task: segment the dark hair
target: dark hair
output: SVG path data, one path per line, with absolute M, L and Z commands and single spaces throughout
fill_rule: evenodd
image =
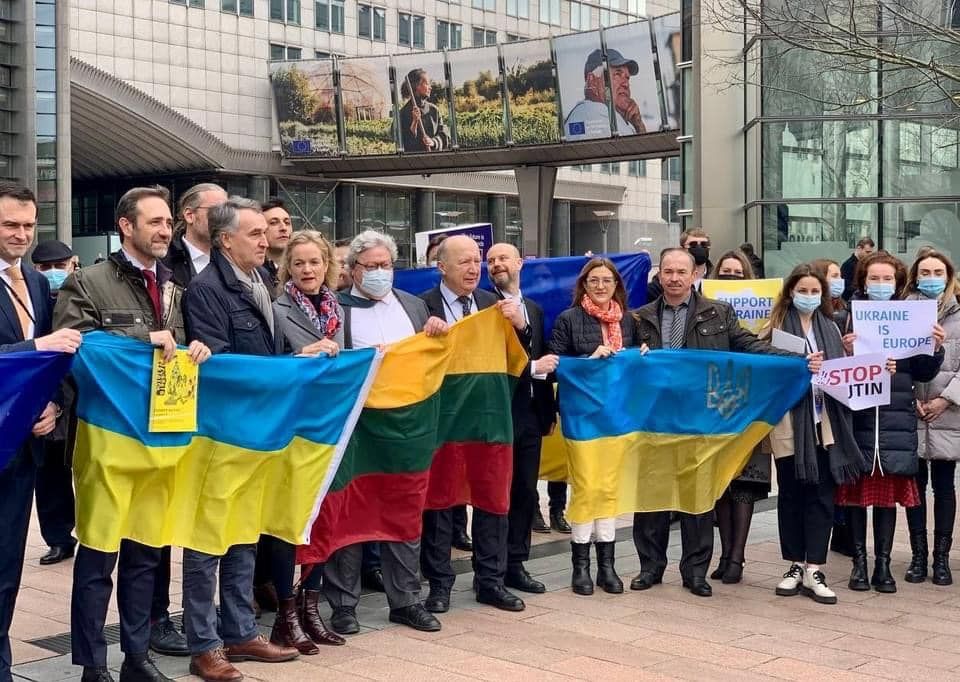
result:
M 875 248 L 875 243 L 873 239 L 869 237 L 862 237 L 857 243 L 857 247 L 861 247 L 868 246 Z
M 839 263 L 830 259 L 823 258 L 814 260 L 810 264 L 814 271 L 820 274 L 829 286 L 828 272 L 831 265 L 840 267 Z M 834 311 L 843 310 L 848 307 L 842 296 L 834 298 L 831 295 L 831 305 Z
M 740 264 L 743 271 L 744 279 L 754 279 L 755 275 L 749 260 L 742 250 L 732 250 L 725 253 L 719 257 L 714 268 L 711 278 L 715 279 L 719 277 L 719 271 L 724 261 L 731 259 L 737 260 Z
M 333 244 L 334 248 L 346 247 L 350 247 L 352 242 L 352 238 L 343 238 L 335 240 Z
M 741 244 L 739 248 L 740 251 L 748 256 L 748 257 L 754 255 L 754 247 L 750 242 L 746 242 Z
M 281 198 L 273 196 L 275 197 L 269 197 L 266 201 L 261 204 L 261 211 L 264 212 L 277 208 L 287 211 L 285 202 Z
M 613 273 L 615 280 L 615 290 L 612 298 L 619 304 L 624 315 L 627 315 L 627 299 L 624 281 L 618 270 L 612 261 L 602 257 L 596 257 L 588 261 L 579 274 L 575 284 L 572 303 L 572 307 L 580 307 L 582 299 L 586 292 L 586 279 L 593 270 L 600 267 L 605 267 Z
M 401 97 L 408 98 L 414 96 L 410 89 L 417 84 L 426 73 L 425 69 L 417 68 L 408 72 L 406 77 L 400 88 Z
M 907 281 L 907 270 L 901 261 L 886 251 L 882 250 L 874 253 L 859 262 L 854 279 L 856 290 L 862 293 L 866 293 L 866 280 L 869 267 L 876 264 L 886 264 L 894 268 L 895 274 L 895 292 L 891 300 L 904 298 Z
M 116 222 L 119 226 L 119 219 L 125 219 L 132 224 L 136 226 L 136 220 L 139 213 L 139 201 L 146 198 L 156 197 L 161 199 L 170 206 L 170 193 L 168 189 L 159 185 L 148 187 L 135 187 L 129 190 L 121 196 L 116 209 Z M 121 242 L 123 239 L 123 233 L 120 229 L 120 234 Z
M 0 198 L 10 197 L 20 202 L 28 202 L 36 204 L 36 198 L 34 193 L 29 187 L 15 182 L 7 181 L 0 181 Z
M 429 263 L 431 251 L 435 250 L 433 254 L 439 258 L 438 253 L 440 245 L 446 240 L 449 235 L 445 233 L 441 233 L 431 238 L 425 253 L 426 262 Z
M 805 277 L 813 277 L 819 281 L 821 288 L 821 302 L 819 311 L 832 321 L 833 310 L 830 300 L 829 287 L 824 276 L 812 264 L 804 263 L 796 266 L 790 274 L 784 281 L 783 286 L 771 312 L 769 325 L 764 331 L 764 336 L 772 335 L 772 329 L 782 329 L 788 311 L 793 302 L 792 293 L 798 282 Z

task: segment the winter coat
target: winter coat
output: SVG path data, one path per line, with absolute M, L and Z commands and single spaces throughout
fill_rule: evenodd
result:
M 919 455 L 923 458 L 939 460 L 960 461 L 960 303 L 954 299 L 945 306 L 939 321 L 946 333 L 944 344 L 944 360 L 938 374 L 929 382 L 919 382 L 915 385 L 916 397 L 918 401 L 928 401 L 938 397 L 943 397 L 949 402 L 949 406 L 938 419 L 929 424 L 917 419 Z M 920 295 L 912 295 L 907 298 L 920 298 Z
M 581 306 L 573 306 L 562 312 L 555 320 L 551 339 L 548 345 L 548 353 L 564 356 L 590 356 L 603 342 L 602 332 L 600 322 L 588 314 Z M 635 341 L 635 331 L 634 320 L 629 311 L 623 311 L 623 316 L 620 322 L 622 338 L 624 348 L 639 345 Z

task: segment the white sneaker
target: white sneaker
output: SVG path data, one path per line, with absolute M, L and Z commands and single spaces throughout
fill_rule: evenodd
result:
M 798 563 L 793 563 L 787 572 L 783 575 L 783 579 L 777 586 L 775 590 L 776 595 L 781 596 L 794 596 L 798 594 L 800 586 L 804 578 L 804 571 L 802 565 Z
M 801 592 L 815 601 L 822 604 L 837 604 L 837 599 L 836 595 L 826 584 L 824 574 L 818 569 L 812 569 L 808 567 L 803 572 L 802 584 L 800 588 Z

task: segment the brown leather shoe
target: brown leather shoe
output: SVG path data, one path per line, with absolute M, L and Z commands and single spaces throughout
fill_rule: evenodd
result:
M 296 648 L 276 645 L 268 642 L 262 635 L 258 635 L 251 640 L 225 647 L 226 658 L 231 662 L 253 661 L 271 663 L 285 662 L 297 658 L 299 654 Z
M 189 668 L 189 672 L 207 682 L 235 682 L 243 679 L 242 673 L 235 668 L 227 659 L 222 648 L 217 648 L 205 652 L 199 655 L 192 656 Z
M 326 629 L 319 611 L 320 591 L 310 590 L 302 590 L 299 616 L 303 631 L 315 644 L 326 645 L 346 645 L 346 639 Z
M 271 633 L 270 642 L 280 646 L 296 648 L 301 655 L 315 655 L 319 653 L 319 648 L 303 631 L 298 613 L 295 596 L 290 598 L 279 600 L 277 613 Z

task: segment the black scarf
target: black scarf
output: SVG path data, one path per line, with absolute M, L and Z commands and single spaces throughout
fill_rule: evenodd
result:
M 854 481 L 869 471 L 869 464 L 855 440 L 850 410 L 824 393 L 823 399 L 835 443 L 826 447 L 829 457 L 831 473 L 836 484 Z M 804 398 L 790 410 L 794 437 L 795 469 L 797 480 L 808 483 L 816 483 L 819 479 L 817 455 L 817 442 L 813 417 L 814 408 L 812 391 L 806 391 Z M 845 357 L 840 335 L 835 323 L 825 317 L 818 308 L 812 318 L 812 328 L 818 349 L 823 352 L 825 360 Z M 797 311 L 791 305 L 783 324 L 783 331 L 802 338 L 806 337 Z

